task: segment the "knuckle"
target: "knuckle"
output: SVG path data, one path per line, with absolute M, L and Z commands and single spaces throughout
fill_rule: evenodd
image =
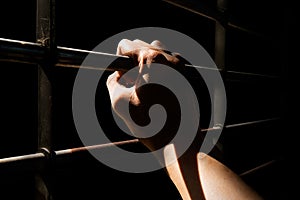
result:
M 106 81 L 107 88 L 108 87 L 110 87 L 112 83 L 113 79 L 115 79 L 115 74 L 114 73 L 110 75 L 109 75 Z
M 129 42 L 129 40 L 127 39 L 123 39 L 119 41 L 118 46 L 122 46 L 128 44 Z

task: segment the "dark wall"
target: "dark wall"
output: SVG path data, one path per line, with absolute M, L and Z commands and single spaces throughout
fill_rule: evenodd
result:
M 287 100 L 285 90 L 287 78 L 285 64 L 286 55 L 282 49 L 288 36 L 286 29 L 285 7 L 282 2 L 266 1 L 240 1 L 232 0 L 228 5 L 229 20 L 257 32 L 262 33 L 263 37 L 250 34 L 230 28 L 227 33 L 226 60 L 226 70 L 263 74 L 273 76 L 280 76 L 280 80 L 268 79 L 249 80 L 249 76 L 240 76 L 236 79 L 226 81 L 228 108 L 226 123 L 231 124 L 276 117 L 285 117 Z M 152 26 L 170 28 L 181 32 L 191 37 L 197 41 L 214 57 L 214 22 L 182 9 L 170 5 L 162 1 L 99 1 L 89 0 L 83 1 L 57 0 L 56 11 L 57 21 L 57 44 L 61 46 L 91 50 L 108 37 L 123 31 L 133 28 Z M 141 199 L 141 193 L 144 199 L 160 199 L 162 195 L 168 199 L 180 199 L 178 192 L 168 178 L 163 170 L 144 174 L 132 174 L 120 172 L 105 166 L 97 161 L 87 152 L 74 158 L 66 157 L 63 161 L 55 162 L 50 180 L 54 199 L 71 199 L 75 198 L 86 199 Z M 37 66 L 30 65 L 0 62 L 1 72 L 0 78 L 2 130 L 0 136 L 0 158 L 37 152 Z M 288 135 L 283 138 L 285 121 L 279 121 L 272 124 L 253 126 L 225 131 L 222 136 L 225 152 L 226 164 L 236 172 L 241 173 L 267 161 L 273 159 L 284 158 L 289 150 L 286 144 Z M 68 68 L 54 68 L 51 79 L 53 90 L 53 149 L 57 150 L 83 146 L 74 127 L 71 104 L 73 84 L 77 70 Z M 2 2 L 0 8 L 0 37 L 35 42 L 35 22 L 36 6 L 34 0 L 23 1 L 14 0 Z M 6 171 L 0 171 L 0 192 L 9 196 L 0 199 L 33 199 L 34 189 L 33 169 L 24 169 L 26 173 L 14 172 L 13 168 Z M 278 184 L 279 180 L 289 183 L 289 179 L 281 173 L 276 181 L 274 176 L 286 169 L 281 164 L 266 171 L 244 179 L 268 199 L 284 199 L 285 192 L 289 190 L 289 186 Z M 101 103 L 105 113 L 110 114 L 110 104 L 104 82 L 99 85 L 102 89 Z M 112 125 L 111 130 L 116 140 L 127 139 Z M 214 6 L 215 1 L 203 1 L 207 6 Z M 279 188 L 284 188 L 283 192 L 278 194 L 271 191 L 279 191 Z M 139 145 L 130 148 L 144 148 Z
M 57 45 L 62 46 L 91 50 L 102 41 L 115 34 L 133 28 L 148 26 L 166 27 L 177 30 L 200 40 L 201 44 L 213 55 L 214 24 L 204 19 L 199 21 L 197 26 L 189 26 L 186 20 L 192 19 L 195 15 L 181 9 L 173 7 L 161 2 L 151 1 L 146 4 L 136 1 L 101 1 L 100 6 L 98 1 L 57 1 Z M 158 199 L 162 196 L 166 196 L 171 199 L 179 199 L 179 195 L 163 170 L 145 174 L 133 174 L 121 172 L 111 169 L 95 160 L 90 154 L 86 153 L 75 158 L 68 158 L 55 164 L 51 178 L 54 199 L 72 199 L 76 198 L 89 199 L 95 198 L 100 199 L 141 199 L 140 195 L 143 194 L 143 199 Z M 3 128 L 0 141 L 0 152 L 1 158 L 37 152 L 37 66 L 12 63 L 1 62 L 1 86 L 2 110 L 1 114 L 4 120 L 1 124 Z M 74 128 L 71 105 L 73 84 L 77 71 L 73 69 L 53 69 L 51 80 L 53 88 L 53 149 L 57 150 L 83 146 Z M 35 42 L 35 20 L 36 8 L 35 1 L 6 1 L 2 3 L 0 15 L 1 25 L 0 37 Z M 32 199 L 34 194 L 34 170 L 24 167 L 22 172 L 17 173 L 13 165 L 12 167 L 1 172 L 1 192 L 5 197 L 0 199 Z M 116 140 L 126 139 L 112 126 L 111 132 Z M 102 96 L 101 104 L 107 105 L 106 112 L 110 111 L 110 106 L 107 95 Z M 99 87 L 104 87 L 103 92 L 107 92 L 103 81 Z M 199 27 L 205 27 L 205 29 L 199 32 Z M 144 148 L 136 146 L 133 148 Z

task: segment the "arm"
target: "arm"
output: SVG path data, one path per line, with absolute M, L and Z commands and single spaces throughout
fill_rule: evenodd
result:
M 177 156 L 178 144 L 168 144 L 171 139 L 176 133 L 176 125 L 180 116 L 180 112 L 176 112 L 177 107 L 176 102 L 172 100 L 163 88 L 151 87 L 138 87 L 147 82 L 153 77 L 160 74 L 155 74 L 151 68 L 151 63 L 155 61 L 174 67 L 182 67 L 183 62 L 178 56 L 168 53 L 162 49 L 162 43 L 155 41 L 149 44 L 139 40 L 132 41 L 128 40 L 122 40 L 119 44 L 117 50 L 117 54 L 125 55 L 135 59 L 139 69 L 137 74 L 125 74 L 122 72 L 115 72 L 107 78 L 107 84 L 113 109 L 124 121 L 133 134 L 150 150 L 154 152 L 158 149 L 163 148 L 162 154 L 155 153 L 155 155 L 159 162 L 165 166 L 169 176 L 184 200 L 219 199 L 251 199 L 255 200 L 261 198 L 253 191 L 235 174 L 219 162 L 210 156 L 199 153 L 200 146 L 203 139 L 202 133 L 199 130 L 194 141 L 181 157 Z M 151 137 L 147 137 L 148 133 L 139 128 L 136 124 L 141 126 L 145 125 L 149 122 L 148 111 L 149 107 L 156 103 L 161 104 L 168 111 L 172 113 L 168 118 L 164 127 L 159 133 Z M 130 116 L 126 112 L 128 105 L 131 109 Z M 164 75 L 168 78 L 168 73 Z

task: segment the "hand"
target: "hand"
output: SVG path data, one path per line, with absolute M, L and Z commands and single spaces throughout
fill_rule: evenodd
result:
M 131 40 L 124 39 L 119 42 L 117 49 L 117 54 L 131 57 L 138 67 L 130 73 L 126 73 L 119 71 L 117 71 L 110 75 L 107 80 L 107 87 L 109 92 L 112 108 L 124 121 L 133 134 L 141 140 L 149 149 L 154 150 L 160 148 L 171 140 L 174 135 L 180 123 L 180 109 L 175 96 L 166 88 L 151 84 L 145 86 L 144 84 L 149 82 L 153 77 L 158 76 L 168 77 L 168 74 L 163 74 L 163 72 L 158 72 L 157 66 L 150 65 L 153 63 L 159 63 L 170 66 L 176 69 L 182 69 L 186 61 L 178 54 L 169 52 L 166 50 L 161 42 L 156 40 L 149 44 L 140 40 L 131 41 Z M 158 104 L 162 105 L 168 114 L 167 120 L 165 125 L 159 133 L 152 137 L 150 137 L 152 133 L 147 132 L 142 127 L 150 123 L 150 118 L 148 114 L 149 109 L 154 104 Z

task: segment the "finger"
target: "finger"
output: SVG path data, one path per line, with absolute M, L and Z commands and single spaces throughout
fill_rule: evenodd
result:
M 138 48 L 140 48 L 139 55 L 138 54 L 139 67 L 141 68 L 140 71 L 142 71 L 143 70 L 145 61 L 148 66 L 152 63 L 155 57 L 160 53 L 161 53 L 160 50 L 163 50 L 164 46 L 160 41 L 156 40 L 155 40 L 150 44 L 144 41 L 137 39 L 136 39 L 132 41 L 135 43 L 136 43 Z
M 133 89 L 133 87 L 131 88 L 127 88 L 123 85 L 119 83 L 119 80 L 120 78 L 117 72 L 115 72 L 109 76 L 108 77 L 106 83 L 108 90 L 111 102 L 111 103 L 115 109 L 116 108 L 115 105 L 118 105 L 120 102 L 126 100 L 127 102 L 129 98 L 132 93 Z
M 178 62 L 188 64 L 189 62 L 181 56 L 182 55 L 176 52 L 170 52 L 167 48 L 162 42 L 158 40 L 154 40 L 151 44 L 153 46 L 158 49 L 164 50 L 163 51 L 168 54 L 164 54 L 164 58 L 165 58 L 167 62 L 177 64 L 180 63 Z
M 114 88 L 116 84 L 118 84 L 119 77 L 120 77 L 118 73 L 119 72 L 115 72 L 110 75 L 108 77 L 106 81 L 106 85 L 109 91 L 112 91 Z
M 165 47 L 160 41 L 156 40 L 155 40 L 150 44 L 146 42 L 139 39 L 136 39 L 132 41 L 127 39 L 122 39 L 119 43 L 118 45 L 117 52 L 118 55 L 125 55 L 132 56 L 132 54 L 136 54 L 137 57 L 141 52 L 146 49 L 157 50 L 164 50 L 165 48 Z M 146 57 L 147 54 L 143 55 Z
M 150 44 L 146 42 L 139 39 L 136 39 L 132 41 L 141 47 L 139 48 L 148 48 L 154 50 L 166 50 L 166 46 L 161 42 L 159 40 L 155 40 L 150 43 Z
M 137 57 L 136 53 L 134 53 L 138 48 L 139 50 L 139 44 L 137 44 L 137 43 L 127 39 L 122 39 L 118 44 L 116 54 L 119 55 L 124 55 L 129 56 L 134 59 L 134 62 L 137 58 Z M 126 73 L 122 71 L 117 71 L 118 76 L 121 77 Z
M 137 55 L 137 59 L 139 68 L 139 72 L 140 74 L 142 70 L 143 71 L 145 59 L 146 61 L 149 55 L 147 50 L 144 49 L 152 49 L 153 47 L 148 43 L 139 39 L 134 39 L 136 40 L 133 40 L 134 45 L 136 49 L 135 48 L 135 52 Z
M 117 55 L 126 55 L 131 52 L 137 52 L 135 51 L 146 47 L 151 48 L 151 45 L 141 40 L 137 39 L 132 41 L 127 39 L 122 39 L 118 44 L 117 51 Z
M 174 66 L 178 64 L 179 64 L 179 59 L 176 57 L 166 52 L 162 51 L 153 51 L 147 55 L 147 62 L 146 62 L 148 65 L 154 62 L 154 63 L 158 63 L 170 66 Z
M 154 56 L 152 52 L 153 51 L 148 51 L 151 50 L 153 50 L 153 46 L 155 48 L 154 46 L 144 41 L 137 39 L 136 38 L 133 42 L 140 46 L 140 49 L 138 59 L 139 62 L 140 72 L 142 72 L 144 67 L 145 60 L 146 60 L 146 64 L 149 66 L 152 61 Z M 146 49 L 144 48 L 148 49 L 149 50 L 144 50 Z
M 179 57 L 176 56 L 177 54 L 174 55 L 173 53 L 168 50 L 167 49 L 166 45 L 164 45 L 161 41 L 157 40 L 155 40 L 151 42 L 151 44 L 154 48 L 164 51 L 160 53 L 162 54 L 157 56 L 159 57 L 156 60 L 156 62 L 159 62 L 163 64 L 177 64 L 178 62 Z
M 142 52 L 141 51 L 142 48 L 150 48 L 151 46 L 151 45 L 141 40 L 139 40 L 137 39 L 132 41 L 127 39 L 122 39 L 119 43 L 117 49 L 117 55 L 123 55 L 131 57 L 133 59 L 135 67 L 137 65 L 139 65 L 141 67 L 143 66 L 144 58 L 144 56 Z M 124 75 L 124 72 L 118 72 L 120 76 Z
M 133 48 L 135 47 L 132 41 L 127 39 L 123 39 L 118 43 L 117 50 L 116 54 L 119 55 L 123 55 L 135 49 Z
M 142 47 L 146 47 L 151 48 L 152 46 L 148 43 L 139 39 L 135 39 L 134 41 L 133 39 L 133 42 L 140 46 L 142 49 Z
M 158 49 L 165 50 L 167 49 L 165 45 L 163 44 L 161 44 L 163 43 L 158 40 L 153 40 L 155 41 L 152 41 L 150 45 L 151 45 L 156 48 Z

